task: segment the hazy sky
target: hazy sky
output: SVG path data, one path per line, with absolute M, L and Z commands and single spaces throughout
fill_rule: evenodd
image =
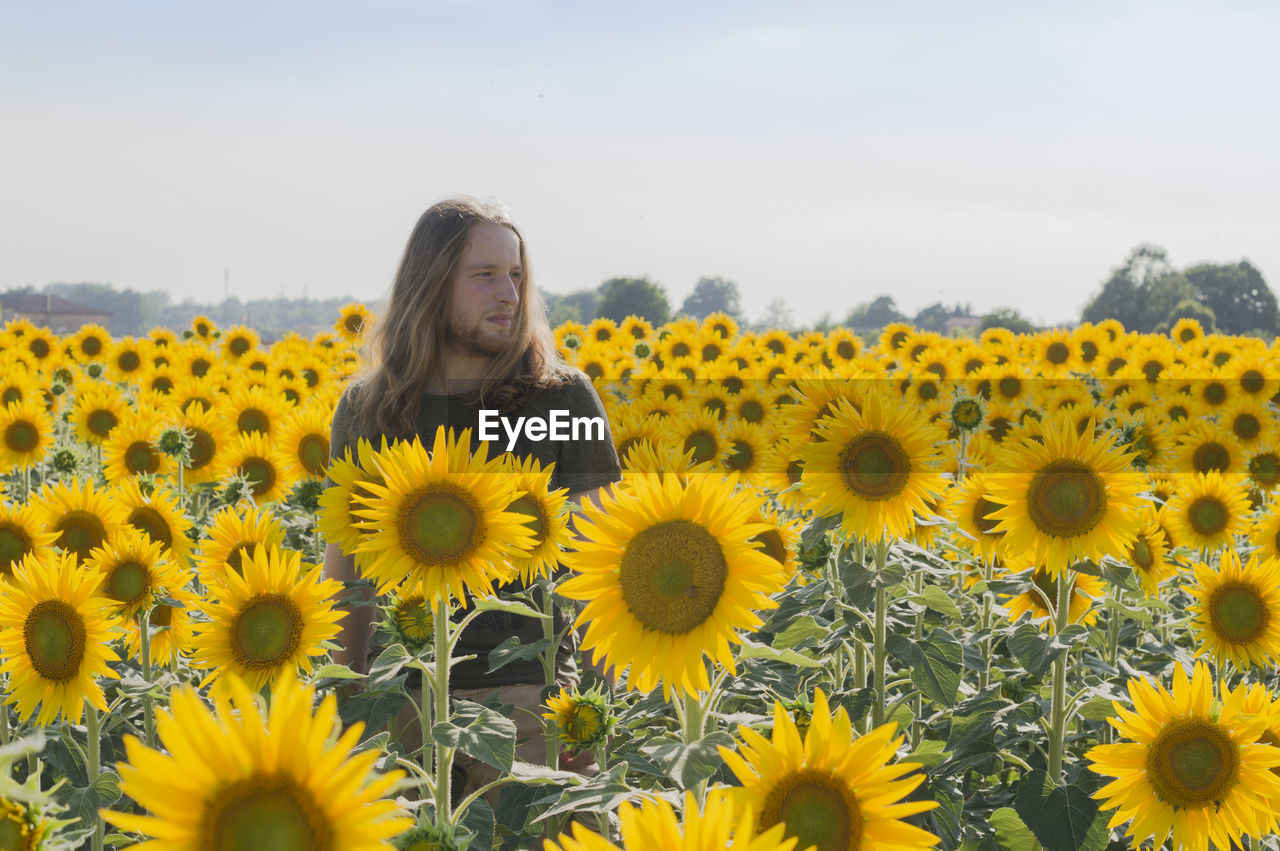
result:
M 781 294 L 805 322 L 887 292 L 908 314 L 938 299 L 1016 308 L 1043 322 L 1070 320 L 1131 248 L 1142 241 L 1165 245 L 1174 264 L 1250 259 L 1280 291 L 1280 51 L 1280 5 L 1273 2 L 876 2 L 851 4 L 752 2 L 714 3 L 392 2 L 227 2 L 201 5 L 167 2 L 0 4 L 0 288 L 57 281 L 100 281 L 205 301 L 221 301 L 226 268 L 232 296 L 354 296 L 374 300 L 385 292 L 412 224 L 429 204 L 453 193 L 501 198 L 527 234 L 536 278 L 553 293 L 594 287 L 610 276 L 650 275 L 678 305 L 702 274 L 736 279 L 750 318 Z

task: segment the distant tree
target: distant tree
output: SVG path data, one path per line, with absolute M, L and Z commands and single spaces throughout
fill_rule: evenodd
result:
M 1177 305 L 1198 295 L 1196 286 L 1184 273 L 1174 270 L 1168 260 L 1166 249 L 1150 244 L 1144 244 L 1133 249 L 1123 265 L 1113 270 L 1112 275 L 1082 312 L 1082 321 L 1096 323 L 1111 318 L 1119 320 L 1128 330 L 1149 333 L 1164 325 Z
M 701 277 L 689 296 L 685 298 L 680 310 L 681 313 L 701 320 L 712 313 L 722 312 L 736 319 L 741 318 L 740 295 L 737 284 L 731 280 L 719 277 Z
M 980 332 L 993 328 L 1003 328 L 1016 333 L 1034 333 L 1038 330 L 1036 326 L 1024 317 L 1017 311 L 1011 308 L 999 308 L 981 317 Z
M 945 306 L 940 301 L 921 309 L 915 316 L 911 323 L 918 329 L 938 333 L 943 333 L 946 321 L 958 312 Z
M 656 326 L 667 322 L 670 318 L 670 307 L 665 291 L 660 285 L 645 278 L 615 278 L 605 281 L 600 288 L 600 299 L 596 309 L 596 315 L 620 322 L 630 315 L 641 317 Z
M 905 322 L 908 318 L 897 310 L 894 297 L 888 296 L 880 296 L 870 302 L 861 304 L 852 309 L 846 317 L 843 324 L 852 328 L 875 329 L 881 328 L 893 322 Z
M 1160 333 L 1168 333 L 1178 321 L 1184 318 L 1189 318 L 1198 321 L 1205 333 L 1214 333 L 1219 330 L 1216 325 L 1216 318 L 1213 310 L 1191 297 L 1180 302 L 1173 308 L 1164 321 L 1157 326 L 1156 331 Z
M 759 332 L 775 329 L 793 331 L 797 328 L 793 314 L 785 298 L 775 297 L 766 306 L 760 318 L 750 326 L 752 330 Z
M 79 303 L 112 313 L 109 329 L 113 336 L 144 335 L 153 327 L 161 323 L 164 309 L 168 302 L 168 293 L 163 291 L 139 292 L 132 289 L 118 290 L 110 284 L 84 282 L 80 283 L 53 283 L 46 286 L 43 291 Z
M 1259 331 L 1275 334 L 1279 330 L 1276 299 L 1259 270 L 1246 260 L 1235 264 L 1200 264 L 1186 269 L 1185 274 L 1197 291 L 1196 299 L 1212 311 L 1219 331 L 1231 334 L 1243 334 Z

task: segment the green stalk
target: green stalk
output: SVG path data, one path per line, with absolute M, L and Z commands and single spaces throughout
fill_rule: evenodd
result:
M 554 602 L 548 580 L 540 584 L 540 597 L 542 613 L 548 616 L 541 621 L 543 639 L 548 640 L 548 645 L 541 655 L 545 687 L 550 687 L 555 684 L 555 665 L 557 650 L 555 639 L 554 610 Z M 554 770 L 559 767 L 559 746 L 557 726 L 553 719 L 543 718 L 546 765 Z
M 451 654 L 449 628 L 450 624 L 450 607 L 445 599 L 437 599 L 435 618 L 435 683 L 434 687 L 435 717 L 437 723 L 446 723 L 449 717 L 449 679 Z M 435 798 L 437 823 L 443 825 L 452 824 L 451 791 L 453 749 L 436 741 L 434 745 L 435 757 Z M 424 738 L 424 762 L 427 758 L 426 743 L 432 739 Z M 424 716 L 427 711 L 424 693 Z
M 875 698 L 872 708 L 872 728 L 878 727 L 885 722 L 886 706 L 885 684 L 886 680 L 886 611 L 888 599 L 887 589 L 882 582 L 887 555 L 888 545 L 887 539 L 882 538 L 874 544 L 874 555 L 877 579 L 881 581 L 875 592 L 873 651 L 873 684 L 875 692 Z
M 911 747 L 913 751 L 918 747 L 923 734 L 923 725 L 921 721 L 923 714 L 923 696 L 918 690 L 912 700 L 913 710 L 913 718 L 910 735 Z M 917 571 L 912 577 L 912 589 L 915 596 L 920 596 L 923 592 L 924 585 L 922 572 Z M 913 639 L 918 642 L 922 636 L 922 613 L 916 617 L 913 627 Z
M 981 619 L 981 627 L 983 632 L 987 632 L 991 627 L 993 603 L 994 596 L 989 586 L 993 578 L 993 562 L 989 558 L 984 566 L 984 579 L 987 585 L 984 589 L 983 598 L 983 607 Z M 985 690 L 989 684 L 994 641 L 991 635 L 986 636 L 983 646 L 983 667 L 979 674 L 979 691 Z M 958 568 L 963 571 L 963 567 Z
M 88 752 L 86 765 L 89 787 L 93 789 L 100 772 L 100 751 L 101 725 L 97 708 L 91 703 L 86 702 L 86 721 L 88 741 Z M 93 838 L 93 851 L 103 851 L 104 845 L 104 826 L 101 816 L 95 814 L 95 828 Z
M 1054 663 L 1051 704 L 1051 725 L 1048 775 L 1051 782 L 1058 784 L 1062 779 L 1062 769 L 1066 732 L 1066 675 L 1069 649 L 1058 656 Z M 1074 572 L 1068 568 L 1058 577 L 1057 597 L 1054 619 L 1056 634 L 1061 635 L 1069 624 L 1070 596 L 1074 579 Z
M 149 613 L 145 610 L 139 612 L 141 666 L 144 680 L 150 685 L 152 677 L 152 670 L 150 658 L 151 645 L 149 623 Z M 152 749 L 156 749 L 156 729 L 154 713 L 154 698 L 150 689 L 143 696 L 144 720 L 144 728 L 146 745 Z
M 11 736 L 8 712 L 8 706 L 0 706 L 0 746 L 9 745 Z

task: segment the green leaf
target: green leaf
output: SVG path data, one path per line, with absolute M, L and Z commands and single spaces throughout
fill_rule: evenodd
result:
M 0 747 L 0 767 L 6 767 L 18 760 L 24 758 L 30 754 L 42 752 L 46 743 L 45 735 L 42 729 L 38 729 L 33 732 L 4 746 Z
M 948 631 L 939 628 L 932 631 L 928 637 L 917 642 L 919 655 L 911 672 L 911 680 L 924 695 L 937 703 L 948 705 L 954 701 L 958 692 L 961 678 L 963 654 L 962 646 Z
M 363 679 L 367 675 L 354 671 L 345 665 L 333 664 L 327 664 L 316 670 L 313 676 L 313 681 L 327 678 L 342 680 Z
M 997 840 L 1004 851 L 1039 851 L 1039 845 L 1034 835 L 1027 827 L 1014 809 L 1007 807 L 1001 807 L 993 812 L 988 820 L 995 830 Z
M 1079 625 L 1072 625 L 1061 635 L 1054 635 L 1042 631 L 1032 623 L 1023 620 L 1007 638 L 1007 646 L 1027 672 L 1035 676 L 1041 676 L 1048 671 L 1057 657 L 1068 651 L 1072 643 L 1082 634 L 1087 634 L 1087 630 Z
M 733 748 L 734 738 L 724 731 L 716 731 L 691 744 L 687 745 L 677 739 L 665 738 L 649 742 L 640 749 L 660 767 L 683 789 L 690 789 L 703 780 L 710 778 L 723 762 L 718 747 Z
M 94 781 L 92 788 L 103 806 L 110 806 L 121 798 L 121 778 L 112 770 L 103 770 Z
M 443 722 L 435 724 L 432 729 L 432 737 L 435 742 L 455 749 L 502 772 L 509 771 L 514 760 L 516 725 L 512 720 L 491 709 L 470 701 L 455 699 L 453 719 L 462 723 Z
M 413 657 L 402 644 L 393 644 L 385 649 L 370 666 L 368 675 L 371 688 L 376 688 L 387 684 L 397 676 L 404 667 Z
M 806 615 L 795 620 L 782 632 L 776 635 L 772 643 L 774 649 L 783 650 L 794 648 L 801 645 L 812 644 L 830 633 L 830 627 L 821 625 L 812 616 Z
M 924 606 L 948 617 L 961 618 L 961 612 L 949 595 L 943 588 L 935 585 L 926 585 L 920 595 L 914 595 L 910 598 L 911 602 Z
M 538 658 L 551 644 L 549 639 L 543 638 L 528 644 L 522 644 L 518 636 L 512 635 L 488 653 L 489 665 L 488 672 L 491 673 L 512 662 L 528 660 Z
M 339 703 L 339 714 L 345 727 L 357 722 L 365 723 L 365 738 L 372 738 L 392 718 L 396 717 L 405 706 L 410 703 L 410 698 L 402 687 L 402 683 L 397 681 L 393 687 L 380 690 L 360 692 L 347 698 Z
M 1022 778 L 1018 785 L 1014 804 L 1018 815 L 1047 851 L 1103 851 L 1108 841 L 1107 817 L 1099 812 L 1098 803 L 1083 786 L 1077 784 L 1060 786 L 1050 782 L 1044 769 L 1036 769 Z
M 548 619 L 549 616 L 519 601 L 500 598 L 495 595 L 477 600 L 473 611 L 479 612 L 492 611 L 502 611 L 517 615 L 540 619 Z
M 798 667 L 822 667 L 822 663 L 800 653 L 793 649 L 779 649 L 744 637 L 737 653 L 738 659 L 762 658 L 781 662 Z
M 1079 706 L 1077 711 L 1080 717 L 1092 721 L 1104 721 L 1116 715 L 1112 700 L 1101 696 L 1095 696 Z
M 563 791 L 556 802 L 532 822 L 536 824 L 564 813 L 600 813 L 613 811 L 622 803 L 642 794 L 628 785 L 625 778 L 626 764 L 618 764 L 579 785 Z

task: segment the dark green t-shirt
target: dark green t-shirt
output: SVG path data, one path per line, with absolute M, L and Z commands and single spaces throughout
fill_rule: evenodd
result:
M 618 481 L 621 469 L 603 404 L 586 375 L 576 371 L 567 383 L 533 394 L 518 407 L 501 415 L 513 431 L 522 416 L 526 423 L 536 418 L 550 423 L 546 439 L 532 439 L 526 426 L 519 428 L 515 439 L 494 414 L 486 418 L 488 440 L 481 440 L 481 404 L 466 397 L 424 394 L 417 415 L 417 431 L 424 445 L 430 448 L 439 425 L 457 431 L 472 429 L 472 452 L 486 442 L 490 459 L 508 450 L 521 459 L 532 456 L 545 468 L 554 463 L 550 481 L 550 489 L 567 488 L 571 496 Z M 479 616 L 460 636 L 455 653 L 460 656 L 475 654 L 476 658 L 456 664 L 450 677 L 454 688 L 480 688 L 543 682 L 542 667 L 536 659 L 509 664 L 488 674 L 488 652 L 516 634 L 524 644 L 542 639 L 542 626 L 537 620 L 498 612 L 487 612 Z M 330 439 L 330 459 L 339 459 L 348 451 L 353 459 L 358 438 L 372 436 L 359 434 L 357 424 L 361 384 L 355 381 L 347 387 L 334 410 Z M 571 642 L 559 647 L 558 661 L 562 666 L 574 650 Z M 557 632 L 566 624 L 557 618 Z M 598 424 L 587 425 L 590 418 L 598 418 Z

